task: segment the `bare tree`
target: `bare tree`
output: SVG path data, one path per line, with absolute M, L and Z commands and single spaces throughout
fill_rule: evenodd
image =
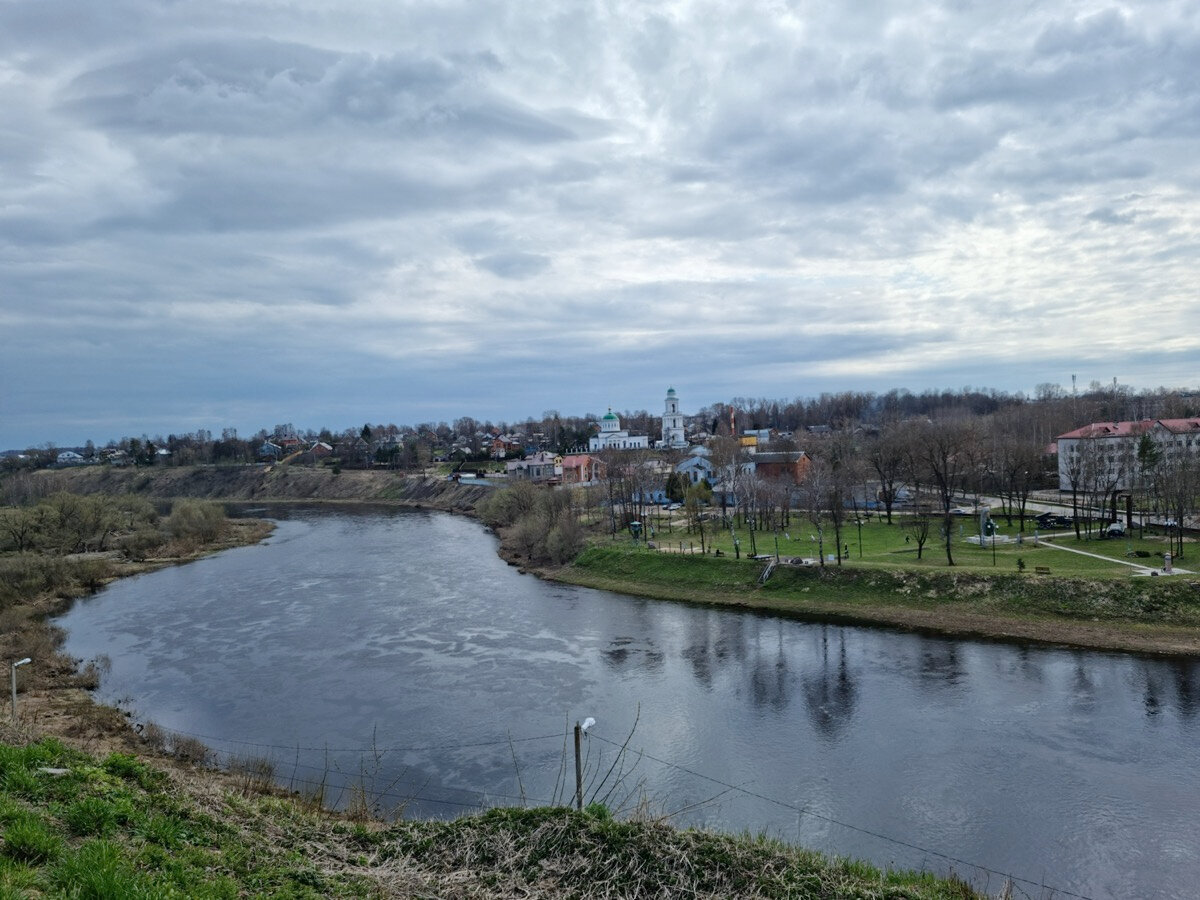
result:
M 831 467 L 827 459 L 822 456 L 814 456 L 799 491 L 801 505 L 808 521 L 815 526 L 819 565 L 825 566 L 824 538 L 824 525 L 831 484 L 833 479 Z
M 922 559 L 923 548 L 929 537 L 931 529 L 931 520 L 926 514 L 915 513 L 904 518 L 903 525 L 906 535 L 906 541 L 910 539 L 917 544 L 917 560 Z
M 976 443 L 976 433 L 973 423 L 968 420 L 942 420 L 925 424 L 918 430 L 920 445 L 917 452 L 930 482 L 936 489 L 942 511 L 947 565 L 953 566 L 952 541 L 953 526 L 951 512 L 955 492 L 962 488 L 964 479 L 970 472 L 974 465 L 973 449 Z
M 1167 447 L 1161 469 L 1160 484 L 1165 507 L 1174 524 L 1170 526 L 1171 545 L 1175 558 L 1183 558 L 1183 532 L 1186 519 L 1194 512 L 1197 493 L 1200 488 L 1200 460 L 1195 453 L 1180 447 Z
M 900 425 L 892 424 L 885 427 L 878 437 L 871 442 L 865 453 L 866 461 L 878 479 L 879 483 L 878 500 L 883 503 L 888 524 L 892 524 L 892 514 L 907 466 L 907 457 L 906 434 Z

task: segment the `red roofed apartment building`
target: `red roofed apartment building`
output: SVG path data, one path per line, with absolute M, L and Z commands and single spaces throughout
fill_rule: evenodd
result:
M 1108 490 L 1130 490 L 1138 473 L 1138 447 L 1143 435 L 1149 435 L 1156 443 L 1165 461 L 1184 453 L 1193 454 L 1200 452 L 1200 418 L 1129 421 L 1106 423 L 1093 423 L 1059 436 L 1057 440 L 1059 481 L 1059 490 L 1071 490 L 1073 481 L 1078 483 L 1082 477 L 1093 483 L 1105 484 Z

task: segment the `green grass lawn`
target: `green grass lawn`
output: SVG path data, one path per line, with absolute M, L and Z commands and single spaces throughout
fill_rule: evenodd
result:
M 1001 518 L 999 535 L 1014 538 L 1008 542 L 973 544 L 966 539 L 978 533 L 977 520 L 967 517 L 953 518 L 952 551 L 956 568 L 968 571 L 1018 573 L 1020 559 L 1031 575 L 1037 566 L 1048 567 L 1054 575 L 1093 577 L 1129 577 L 1133 569 L 1122 562 L 1135 562 L 1151 568 L 1162 566 L 1162 552 L 1170 547 L 1163 537 L 1154 535 L 1138 538 L 1135 532 L 1129 539 L 1077 540 L 1073 531 L 1057 531 L 1049 544 L 1078 549 L 1114 560 L 1110 562 L 1060 550 L 1035 537 L 1031 526 L 1018 545 L 1015 540 L 1018 530 L 1015 519 L 1011 529 Z M 897 517 L 891 525 L 872 517 L 859 528 L 850 523 L 842 530 L 843 566 L 923 569 L 947 567 L 940 519 L 933 523 L 919 560 L 916 544 Z M 719 550 L 723 556 L 735 556 L 735 537 L 742 557 L 750 556 L 753 548 L 760 555 L 819 558 L 817 532 L 812 523 L 796 515 L 788 528 L 781 532 L 759 531 L 752 536 L 747 528 L 720 528 L 718 522 L 705 522 L 705 546 L 708 551 Z M 685 520 L 677 513 L 670 522 L 665 513 L 648 517 L 659 548 L 700 553 L 700 534 L 687 531 Z M 833 528 L 824 524 L 824 549 L 827 556 L 836 553 Z M 1193 552 L 1200 569 L 1200 548 L 1191 549 L 1178 564 L 1187 567 Z M 619 534 L 617 543 L 633 544 L 627 533 Z M 1128 554 L 1141 550 L 1152 554 L 1139 559 Z

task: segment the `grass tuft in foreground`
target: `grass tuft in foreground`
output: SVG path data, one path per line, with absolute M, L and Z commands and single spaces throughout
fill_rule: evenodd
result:
M 498 809 L 452 821 L 355 824 L 278 795 L 245 796 L 234 783 L 209 770 L 170 777 L 129 755 L 113 754 L 99 761 L 50 739 L 24 746 L 0 745 L 0 898 L 67 897 L 94 898 L 374 897 L 573 898 L 597 897 L 916 898 L 955 900 L 977 896 L 964 882 L 920 873 L 884 872 L 860 862 L 832 859 L 771 840 L 676 829 L 658 822 L 619 822 L 598 805 L 580 814 L 565 808 Z

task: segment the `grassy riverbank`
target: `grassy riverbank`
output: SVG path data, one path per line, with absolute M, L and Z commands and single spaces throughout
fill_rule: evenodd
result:
M 652 598 L 754 609 L 779 614 L 925 630 L 943 634 L 1033 641 L 1084 647 L 1172 654 L 1200 654 L 1200 590 L 1179 578 L 1070 578 L 1029 574 L 994 574 L 948 569 L 776 567 L 766 584 L 758 583 L 765 564 L 745 559 L 666 553 L 620 546 L 594 546 L 584 551 L 572 565 L 544 573 L 555 580 Z
M 203 770 L 161 769 L 122 752 L 96 758 L 47 739 L 26 744 L 0 743 L 0 897 L 225 898 L 240 897 L 502 897 L 897 898 L 945 900 L 978 896 L 961 882 L 918 873 L 882 872 L 866 864 L 829 858 L 772 841 L 677 829 L 657 822 L 616 822 L 598 808 L 579 813 L 563 808 L 493 810 L 451 821 L 352 822 L 244 779 Z
M 136 734 L 119 711 L 92 703 L 87 689 L 97 684 L 103 664 L 86 666 L 57 652 L 61 635 L 47 619 L 109 581 L 263 539 L 271 525 L 257 520 L 224 519 L 216 504 L 189 500 L 176 503 L 167 517 L 125 496 L 55 494 L 38 504 L 4 511 L 16 526 L 31 521 L 20 550 L 0 554 L 2 575 L 0 656 L 36 658 L 34 665 L 22 668 L 16 721 L 0 721 L 0 899 L 47 897 L 501 897 L 831 897 L 962 898 L 976 895 L 961 882 L 920 873 L 883 872 L 863 863 L 834 859 L 767 840 L 677 829 L 658 821 L 613 821 L 601 807 L 582 814 L 560 808 L 490 810 L 449 822 L 372 822 L 328 812 L 313 801 L 283 793 L 253 760 L 226 772 L 195 764 L 208 756 L 202 747 Z

